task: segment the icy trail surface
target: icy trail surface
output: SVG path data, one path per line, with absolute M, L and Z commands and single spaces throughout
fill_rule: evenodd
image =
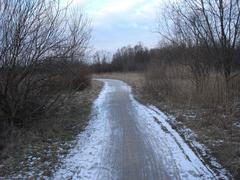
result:
M 103 89 L 98 98 L 95 102 L 92 111 L 92 119 L 84 132 L 79 135 L 77 144 L 64 161 L 62 166 L 58 169 L 54 175 L 54 179 L 108 180 L 140 180 L 145 179 L 149 180 L 186 179 L 192 180 L 197 179 L 228 179 L 222 174 L 217 174 L 202 161 L 191 149 L 178 134 L 169 124 L 166 120 L 167 116 L 156 108 L 151 107 L 147 107 L 141 104 L 134 99 L 131 93 L 131 88 L 126 84 L 121 81 L 106 79 L 101 79 L 105 84 Z

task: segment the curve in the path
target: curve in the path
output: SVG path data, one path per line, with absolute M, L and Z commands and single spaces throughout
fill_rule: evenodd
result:
M 191 180 L 196 179 L 228 179 L 224 175 L 218 176 L 207 166 L 201 160 L 191 149 L 171 126 L 167 122 L 166 117 L 162 112 L 154 110 L 139 103 L 133 98 L 130 87 L 122 81 L 106 79 L 101 79 L 105 84 L 103 90 L 94 104 L 93 109 L 93 117 L 85 131 L 79 135 L 77 145 L 70 153 L 63 163 L 63 166 L 54 174 L 54 179 L 65 179 L 70 178 L 74 179 L 105 180 L 140 180 L 144 179 L 149 180 L 187 179 Z

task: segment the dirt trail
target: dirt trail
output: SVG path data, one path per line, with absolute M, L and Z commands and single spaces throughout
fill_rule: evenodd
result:
M 93 117 L 84 133 L 79 135 L 77 146 L 71 152 L 64 162 L 63 166 L 55 173 L 54 179 L 64 179 L 69 178 L 78 179 L 121 180 L 142 180 L 190 179 L 219 179 L 217 178 L 228 179 L 223 176 L 218 176 L 208 167 L 195 154 L 183 140 L 175 130 L 173 130 L 166 120 L 167 117 L 160 111 L 147 107 L 137 102 L 133 97 L 131 93 L 131 88 L 126 84 L 121 81 L 116 80 L 102 79 L 105 85 L 101 93 L 95 103 L 93 109 Z

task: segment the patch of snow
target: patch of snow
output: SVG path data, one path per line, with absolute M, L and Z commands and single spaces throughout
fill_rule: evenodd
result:
M 199 143 L 196 139 L 197 135 L 190 129 L 183 126 L 182 131 L 184 131 L 185 132 L 180 133 L 184 135 L 184 139 L 182 138 L 176 130 L 174 130 L 168 122 L 169 121 L 169 117 L 162 112 L 157 108 L 154 106 L 150 106 L 149 108 L 154 111 L 153 116 L 156 115 L 161 121 L 164 125 L 169 131 L 170 133 L 178 143 L 183 149 L 183 150 L 189 158 L 189 168 L 198 169 L 207 174 L 203 175 L 204 179 L 208 177 L 208 178 L 223 179 L 229 179 L 231 176 L 229 172 L 219 164 L 216 158 L 210 155 L 210 150 L 204 145 Z M 208 163 L 204 162 L 203 156 L 207 159 L 208 159 Z M 188 140 L 188 144 L 184 141 Z M 172 122 L 176 120 L 174 119 L 173 118 Z
M 155 147 L 156 153 L 162 153 L 158 156 L 162 156 L 163 153 L 165 157 L 165 163 L 166 167 L 170 164 L 175 164 L 175 169 L 173 165 L 167 169 L 173 173 L 174 175 L 175 171 L 179 171 L 180 179 L 229 179 L 229 174 L 217 161 L 214 157 L 211 157 L 211 165 L 217 169 L 217 172 L 213 171 L 204 161 L 198 152 L 193 151 L 180 135 L 179 135 L 177 131 L 173 129 L 169 123 L 168 124 L 169 117 L 154 106 L 147 107 L 141 104 L 134 99 L 132 94 L 131 97 L 132 101 L 134 104 L 137 112 L 141 118 L 138 118 L 137 123 L 139 123 L 140 128 L 145 131 L 145 136 L 150 138 L 150 140 Z M 192 141 L 191 145 L 197 149 L 202 149 L 201 153 L 206 153 L 206 147 L 196 141 Z M 190 129 L 186 129 L 186 133 L 189 138 L 193 139 L 194 135 Z M 161 150 L 158 149 L 161 148 Z
M 71 179 L 78 179 L 85 180 L 96 179 L 100 176 L 98 169 L 102 167 L 102 158 L 104 155 L 105 149 L 107 146 L 111 132 L 109 126 L 108 112 L 105 107 L 103 109 L 103 104 L 107 97 L 107 94 L 114 90 L 105 84 L 102 91 L 97 99 L 94 103 L 92 113 L 93 111 L 92 117 L 85 131 L 80 134 L 77 139 L 78 139 L 77 145 L 74 148 L 62 163 L 63 165 L 58 169 L 54 175 L 54 179 L 67 179 L 71 177 Z
M 235 122 L 234 125 L 235 127 L 240 128 L 240 122 Z

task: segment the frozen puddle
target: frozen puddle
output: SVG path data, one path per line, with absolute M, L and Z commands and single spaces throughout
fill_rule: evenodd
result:
M 151 180 L 170 179 L 227 179 L 227 173 L 222 167 L 215 171 L 208 167 L 191 149 L 174 129 L 170 125 L 165 119 L 169 118 L 155 107 L 147 107 L 141 104 L 134 99 L 131 93 L 131 88 L 126 84 L 121 81 L 116 80 L 102 79 L 105 84 L 103 89 L 93 106 L 92 111 L 92 118 L 85 131 L 78 136 L 78 142 L 76 146 L 65 159 L 62 166 L 55 173 L 53 179 L 58 179 L 109 180 L 117 179 L 124 180 L 135 180 L 147 179 Z

